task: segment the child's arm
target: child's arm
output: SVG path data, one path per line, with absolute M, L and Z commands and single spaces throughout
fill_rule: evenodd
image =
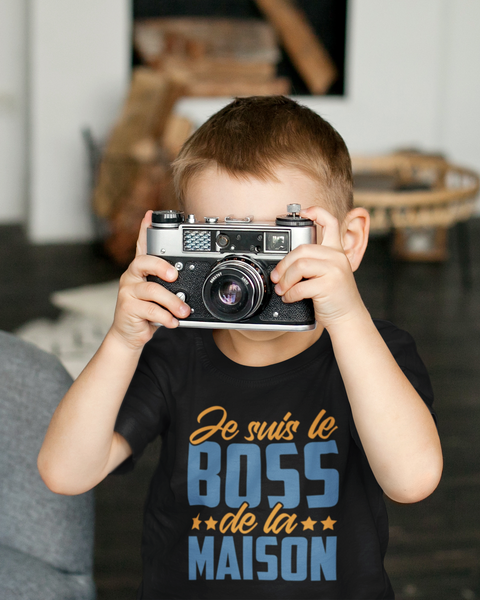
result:
M 72 386 L 55 411 L 38 458 L 38 467 L 41 475 L 48 487 L 55 492 L 65 494 L 79 494 L 91 489 L 131 454 L 130 446 L 122 436 L 114 432 L 114 427 L 121 404 L 135 370 L 144 345 L 152 336 L 156 328 L 152 323 L 160 323 L 169 328 L 177 327 L 178 321 L 173 315 L 183 317 L 188 316 L 190 308 L 175 295 L 156 283 L 146 281 L 147 274 L 155 275 L 168 282 L 177 278 L 177 271 L 167 262 L 157 257 L 146 255 L 146 230 L 151 221 L 150 210 L 142 221 L 135 259 L 121 278 L 113 325 L 96 354 Z
M 322 245 L 305 245 L 291 252 L 275 269 L 271 279 L 277 284 L 276 289 L 289 303 L 304 298 L 313 298 L 317 323 L 328 330 L 350 403 L 355 424 L 365 452 L 375 477 L 386 494 L 397 502 L 416 502 L 428 496 L 437 486 L 441 476 L 443 462 L 439 438 L 434 421 L 427 407 L 398 365 L 374 324 L 359 294 L 353 274 L 362 257 L 355 256 L 355 237 L 359 235 L 361 212 L 352 211 L 351 216 L 357 215 L 357 222 L 352 221 L 341 231 L 337 220 L 324 209 L 313 207 L 301 213 L 323 227 Z

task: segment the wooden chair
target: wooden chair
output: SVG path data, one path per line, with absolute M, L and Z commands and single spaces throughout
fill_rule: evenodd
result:
M 399 256 L 402 237 L 408 229 L 413 232 L 431 228 L 446 232 L 448 228 L 456 226 L 463 283 L 467 288 L 471 283 L 470 256 L 466 221 L 472 216 L 479 187 L 479 176 L 471 170 L 452 164 L 440 155 L 428 155 L 410 151 L 381 156 L 356 156 L 352 158 L 355 182 L 354 197 L 355 205 L 367 208 L 371 218 L 371 230 L 373 234 L 393 234 L 393 254 Z M 432 253 L 427 259 L 434 260 L 445 258 L 445 254 Z M 422 259 L 421 255 L 417 254 L 413 259 Z

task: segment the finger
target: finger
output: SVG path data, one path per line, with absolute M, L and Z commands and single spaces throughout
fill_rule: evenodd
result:
M 152 216 L 153 210 L 148 210 L 141 222 L 139 234 L 136 245 L 136 256 L 145 255 L 147 254 L 147 230 L 151 225 L 152 220 Z
M 278 295 L 284 295 L 295 285 L 305 279 L 318 278 L 323 276 L 327 271 L 326 261 L 320 261 L 316 258 L 306 257 L 297 260 L 287 269 L 275 287 L 275 290 Z
M 143 282 L 134 287 L 134 293 L 136 298 L 146 303 L 160 306 L 165 309 L 171 314 L 179 318 L 186 318 L 190 313 L 190 307 L 180 298 L 172 292 L 163 287 L 162 285 L 156 282 Z
M 153 302 L 144 301 L 137 298 L 130 298 L 128 302 L 128 312 L 130 316 L 130 321 L 134 323 L 139 322 L 147 322 L 151 325 L 157 326 L 162 325 L 168 328 L 173 328 L 178 326 L 178 321 L 172 313 L 165 308 Z
M 322 234 L 320 243 L 325 246 L 328 246 L 343 251 L 341 236 L 340 225 L 339 221 L 330 213 L 324 208 L 317 206 L 313 206 L 301 211 L 301 215 L 312 220 L 321 228 Z
M 130 265 L 127 271 L 127 275 L 130 275 L 137 279 L 145 280 L 148 275 L 154 275 L 165 281 L 172 282 L 176 280 L 178 276 L 178 271 L 167 261 L 157 256 L 151 255 L 138 255 Z
M 313 299 L 314 296 L 318 295 L 318 287 L 313 284 L 312 280 L 302 280 L 289 289 L 282 297 L 283 302 L 288 303 L 292 303 L 300 301 L 307 299 Z
M 329 250 L 322 246 L 311 244 L 306 244 L 299 246 L 285 256 L 276 266 L 271 275 L 271 280 L 275 283 L 279 282 L 287 271 L 297 261 L 302 259 L 311 257 L 320 260 L 324 260 L 328 258 Z

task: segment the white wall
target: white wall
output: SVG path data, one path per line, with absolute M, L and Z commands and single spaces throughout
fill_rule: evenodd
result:
M 457 0 L 453 2 L 447 2 L 444 24 L 445 38 L 445 51 L 441 76 L 441 113 L 438 125 L 440 146 L 446 148 L 451 156 L 460 163 L 470 166 L 480 172 L 480 34 L 479 30 L 480 18 L 480 2 L 476 0 Z
M 399 147 L 414 146 L 427 151 L 442 151 L 452 160 L 480 171 L 480 50 L 480 0 L 349 0 L 347 67 L 347 95 L 343 98 L 306 98 L 301 99 L 328 119 L 342 134 L 353 153 L 385 152 Z M 128 84 L 129 54 L 129 0 L 28 0 L 31 7 L 31 181 L 29 230 L 34 241 L 81 240 L 90 236 L 86 159 L 80 135 L 81 127 L 88 124 L 99 137 L 106 133 L 116 117 Z M 5 149 L 12 148 L 13 131 L 9 130 L 10 142 L 0 141 L 0 222 L 21 216 L 18 204 L 25 175 L 13 153 L 8 158 L 9 170 L 3 169 Z M 226 103 L 229 99 L 183 99 L 176 109 L 199 124 Z M 8 6 L 12 23 L 21 21 L 21 4 L 27 0 L 1 0 L 0 11 Z M 12 34 L 5 40 L 0 12 L 0 54 L 17 42 Z M 5 80 L 5 61 L 0 57 L 0 106 Z M 0 108 L 0 127 L 4 127 L 5 108 Z
M 120 107 L 128 85 L 131 55 L 130 47 L 131 9 L 129 0 L 30 0 L 30 189 L 28 227 L 30 238 L 35 242 L 88 239 L 92 232 L 89 203 L 87 156 L 81 136 L 81 129 L 86 126 L 91 127 L 96 136 L 104 137 Z
M 335 125 L 344 137 L 352 153 L 363 152 L 382 152 L 401 146 L 418 146 L 430 149 L 438 145 L 437 128 L 441 107 L 440 102 L 439 75 L 442 57 L 443 10 L 446 2 L 458 2 L 463 0 L 386 0 L 355 0 L 350 3 L 347 78 L 347 96 L 343 102 L 328 98 L 317 100 L 310 104 Z
M 480 2 L 476 0 L 388 0 L 355 0 L 351 2 L 350 23 L 350 48 L 348 68 L 350 73 L 349 92 L 345 102 L 336 102 L 327 98 L 317 100 L 312 105 L 333 122 L 344 136 L 353 153 L 387 151 L 404 146 L 415 146 L 425 150 L 443 152 L 453 161 L 480 170 L 480 36 L 478 30 L 480 19 Z
M 25 218 L 26 207 L 26 89 L 27 66 L 26 55 L 26 0 L 0 0 L 0 223 L 18 222 Z
M 416 147 L 423 150 L 444 152 L 451 160 L 480 170 L 480 35 L 477 27 L 480 22 L 480 2 L 475 0 L 360 0 L 349 0 L 347 63 L 347 88 L 345 97 L 301 97 L 300 101 L 317 111 L 334 125 L 345 139 L 352 153 L 387 152 L 400 147 Z M 201 100 L 183 99 L 176 109 L 200 123 L 223 105 L 225 100 Z

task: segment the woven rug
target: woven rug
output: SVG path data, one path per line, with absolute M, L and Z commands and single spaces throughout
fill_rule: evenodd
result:
M 39 319 L 26 323 L 15 332 L 18 336 L 57 356 L 72 376 L 76 378 L 96 352 L 111 325 L 113 318 L 118 288 L 118 280 L 106 283 L 75 288 L 54 293 L 51 298 L 51 302 L 63 311 L 58 320 Z

